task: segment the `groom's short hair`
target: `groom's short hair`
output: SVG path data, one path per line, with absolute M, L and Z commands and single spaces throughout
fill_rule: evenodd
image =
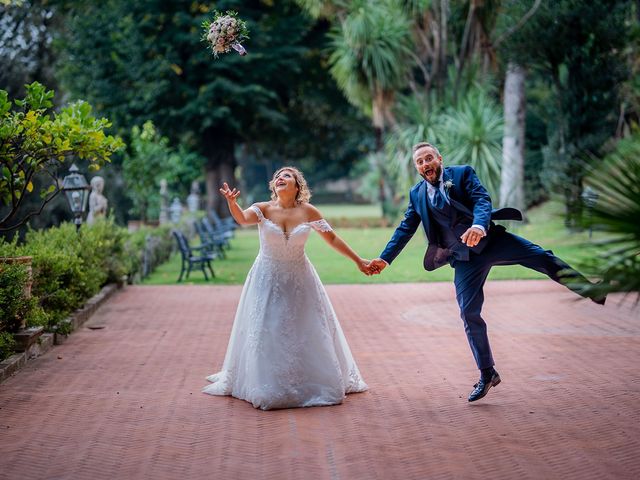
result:
M 429 147 L 433 149 L 439 157 L 441 155 L 437 147 L 427 142 L 421 142 L 416 144 L 412 147 L 412 155 L 413 155 L 420 149 L 425 147 Z

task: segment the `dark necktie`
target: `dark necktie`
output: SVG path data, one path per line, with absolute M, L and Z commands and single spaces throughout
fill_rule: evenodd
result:
M 435 191 L 432 200 L 432 205 L 436 208 L 440 210 L 442 210 L 443 209 L 445 204 L 445 200 L 440 190 L 440 181 L 439 181 L 434 185 Z

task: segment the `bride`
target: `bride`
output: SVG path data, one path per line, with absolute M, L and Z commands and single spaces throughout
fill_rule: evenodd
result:
M 259 224 L 260 251 L 246 279 L 237 310 L 222 370 L 206 378 L 213 383 L 205 387 L 202 392 L 213 395 L 229 395 L 251 402 L 254 407 L 266 410 L 279 408 L 304 407 L 340 404 L 347 394 L 367 390 L 326 292 L 314 268 L 305 254 L 304 247 L 311 229 L 316 230 L 330 246 L 354 262 L 363 273 L 369 274 L 367 261 L 362 259 L 335 233 L 316 208 L 309 203 L 310 193 L 302 173 L 294 167 L 284 167 L 277 171 L 269 185 L 272 193 L 272 201 L 255 204 L 243 211 L 236 202 L 240 192 L 224 183 L 220 191 L 225 196 L 233 218 L 241 225 Z

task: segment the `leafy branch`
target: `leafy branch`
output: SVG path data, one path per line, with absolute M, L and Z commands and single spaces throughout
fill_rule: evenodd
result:
M 32 217 L 41 213 L 45 207 L 60 191 L 57 172 L 67 158 L 72 156 L 88 160 L 90 169 L 97 170 L 108 161 L 113 153 L 124 147 L 122 139 L 103 133 L 111 125 L 106 118 L 96 119 L 89 104 L 81 101 L 73 103 L 57 112 L 52 111 L 54 92 L 35 82 L 26 86 L 27 93 L 23 99 L 11 101 L 6 91 L 0 89 L 0 200 L 4 208 L 0 208 L 0 232 L 10 231 L 23 225 Z M 48 175 L 51 181 L 43 184 L 38 193 L 41 199 L 39 208 L 27 213 L 20 213 L 19 209 L 26 196 L 34 193 L 34 178 L 40 174 Z

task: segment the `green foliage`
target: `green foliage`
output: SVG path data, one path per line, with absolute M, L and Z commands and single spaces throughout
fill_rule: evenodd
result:
M 640 124 L 640 22 L 629 22 L 631 31 L 630 36 L 630 40 L 627 44 L 624 52 L 629 68 L 629 74 L 621 86 L 621 103 L 622 117 L 618 132 L 629 134 L 632 126 Z M 637 16 L 640 9 L 640 5 L 636 2 L 635 16 Z
M 443 104 L 436 104 L 428 102 L 422 94 L 401 97 L 399 111 L 402 122 L 398 128 L 387 136 L 385 150 L 390 159 L 390 170 L 399 181 L 399 189 L 408 192 L 409 188 L 416 183 L 416 172 L 412 159 L 412 146 L 417 143 L 427 141 L 435 145 L 439 145 L 444 121 L 445 108 Z
M 16 238 L 11 242 L 0 241 L 0 256 L 32 255 L 33 281 L 31 299 L 25 299 L 22 295 L 26 278 L 24 267 L 20 265 L 0 265 L 0 332 L 16 330 L 24 319 L 27 326 L 44 326 L 48 331 L 55 330 L 60 333 L 69 333 L 70 326 L 64 321 L 71 313 L 99 291 L 103 284 L 122 281 L 124 275 L 128 275 L 130 279 L 139 278 L 143 269 L 147 269 L 147 273 L 169 257 L 172 246 L 169 228 L 145 229 L 130 235 L 124 228 L 116 226 L 111 218 L 100 218 L 92 225 L 85 225 L 78 233 L 72 223 L 65 223 L 59 227 L 38 231 L 30 231 L 24 244 L 18 245 Z
M 66 223 L 58 227 L 45 230 L 28 232 L 25 245 L 7 244 L 0 244 L 0 252 L 32 256 L 33 274 L 32 295 L 38 302 L 30 306 L 30 312 L 27 321 L 27 325 L 44 325 L 47 329 L 51 329 L 58 324 L 86 300 L 98 292 L 102 285 L 108 282 L 118 282 L 133 266 L 124 245 L 128 236 L 125 229 L 115 226 L 111 219 L 98 219 L 94 225 L 86 225 L 77 233 L 74 224 Z
M 20 264 L 4 264 L 0 263 L 0 332 L 9 332 L 14 333 L 19 329 L 27 311 L 28 301 L 24 296 L 24 292 L 25 286 L 28 280 L 27 272 L 24 265 Z
M 116 226 L 111 218 L 97 218 L 94 224 L 84 227 L 81 231 L 79 247 L 81 251 L 80 255 L 86 265 L 90 265 L 94 268 L 96 277 L 100 280 L 99 286 L 109 283 L 120 283 L 123 276 L 127 275 L 132 269 L 132 262 L 126 248 L 126 244 L 130 236 L 125 228 Z
M 435 102 L 426 102 L 420 95 L 402 98 L 400 111 L 403 123 L 386 137 L 385 154 L 388 164 L 389 180 L 396 185 L 396 191 L 403 195 L 402 201 L 395 202 L 403 207 L 406 203 L 406 196 L 409 190 L 419 179 L 412 161 L 412 146 L 419 142 L 428 141 L 439 147 L 445 165 L 469 164 L 475 169 L 480 179 L 489 191 L 493 198 L 497 198 L 500 179 L 502 128 L 503 121 L 501 109 L 483 88 L 477 86 L 470 89 L 466 95 L 460 100 L 457 107 Z
M 32 296 L 27 300 L 26 307 L 25 317 L 26 323 L 26 327 L 42 327 L 47 328 L 49 321 L 49 317 L 40 304 L 38 297 Z
M 97 4 L 91 1 L 75 5 L 69 13 L 67 36 L 61 43 L 64 56 L 60 68 L 70 90 L 89 99 L 110 116 L 123 133 L 135 125 L 140 125 L 150 119 L 175 142 L 184 141 L 191 148 L 208 156 L 212 164 L 228 159 L 218 156 L 220 151 L 227 151 L 226 143 L 244 140 L 268 139 L 275 132 L 285 130 L 289 122 L 284 112 L 289 96 L 297 83 L 304 77 L 301 67 L 309 50 L 302 42 L 314 24 L 288 1 L 250 3 L 228 0 L 215 3 L 216 10 L 237 10 L 253 36 L 247 56 L 227 55 L 214 61 L 200 39 L 200 26 L 211 14 L 212 6 L 191 0 L 132 2 L 121 0 L 109 0 Z
M 587 184 L 600 195 L 593 209 L 592 227 L 608 234 L 606 241 L 600 244 L 600 256 L 588 263 L 589 270 L 602 279 L 602 283 L 589 289 L 598 293 L 613 292 L 636 292 L 640 301 L 640 131 L 636 131 L 630 138 L 620 141 L 615 150 L 600 163 L 590 169 Z
M 0 90 L 0 188 L 0 198 L 6 207 L 0 209 L 0 232 L 14 229 L 24 223 L 33 213 L 26 215 L 22 218 L 15 218 L 24 197 L 34 191 L 34 180 L 36 175 L 46 172 L 52 179 L 38 192 L 43 207 L 56 196 L 60 189 L 57 180 L 58 169 L 68 157 L 72 155 L 89 162 L 90 169 L 97 169 L 106 162 L 113 153 L 123 147 L 122 140 L 105 134 L 105 129 L 111 126 L 106 118 L 97 119 L 91 115 L 91 106 L 83 101 L 76 102 L 58 112 L 52 112 L 54 92 L 35 82 L 26 86 L 27 93 L 24 99 L 11 102 L 6 91 Z
M 332 51 L 329 61 L 331 73 L 349 101 L 366 113 L 372 114 L 372 104 L 386 92 L 399 90 L 407 84 L 412 46 L 410 23 L 397 1 L 389 0 L 383 0 L 375 2 L 356 1 L 351 3 L 346 18 L 331 31 Z
M 360 183 L 357 194 L 358 193 L 373 204 L 380 202 L 381 197 L 384 198 L 381 213 L 385 222 L 393 222 L 398 217 L 402 209 L 407 205 L 402 205 L 399 199 L 394 197 L 390 190 L 400 184 L 398 176 L 398 172 L 392 170 L 393 165 L 388 164 L 388 157 L 385 152 L 380 152 L 372 151 L 365 156 L 356 164 L 351 173 L 352 178 L 357 179 Z M 381 194 L 381 189 L 384 189 L 384 195 Z
M 16 343 L 11 333 L 0 331 L 0 361 L 4 360 L 13 354 L 15 350 Z
M 165 262 L 170 256 L 173 250 L 173 240 L 170 226 L 161 226 L 157 228 L 144 227 L 129 235 L 124 248 L 124 254 L 130 264 L 128 272 L 131 281 L 140 281 L 150 274 L 155 268 Z
M 624 21 L 630 16 L 631 0 L 614 1 L 602 0 L 587 2 L 579 0 L 559 0 L 552 2 L 543 2 L 533 16 L 502 45 L 501 52 L 505 60 L 513 60 L 539 75 L 553 93 L 543 107 L 546 112 L 545 120 L 549 134 L 549 144 L 545 152 L 546 169 L 550 174 L 548 180 L 564 194 L 567 207 L 566 219 L 568 227 L 580 226 L 582 181 L 585 175 L 585 158 L 598 153 L 607 139 L 615 133 L 620 85 L 626 74 L 626 68 L 622 55 L 629 36 L 631 22 Z M 529 8 L 528 4 L 514 0 L 505 2 L 500 28 L 506 29 Z
M 159 191 L 161 178 L 167 179 L 170 191 L 185 194 L 192 179 L 197 177 L 203 162 L 201 157 L 195 153 L 189 152 L 182 146 L 177 152 L 170 147 L 168 138 L 162 136 L 151 121 L 146 121 L 142 127 L 134 126 L 131 133 L 130 149 L 125 155 L 122 165 L 123 176 L 127 187 L 126 193 L 133 203 L 133 213 L 143 220 L 150 218 L 158 218 L 160 199 Z
M 348 2 L 344 0 L 335 0 L 331 1 L 321 0 L 296 0 L 296 2 L 300 7 L 304 11 L 313 18 L 321 18 L 330 19 L 335 13 L 336 9 L 345 9 Z
M 47 326 L 48 319 L 35 296 L 25 297 L 25 288 L 28 281 L 28 274 L 24 264 L 14 263 L 4 263 L 0 260 L 0 360 L 10 355 L 15 344 L 10 334 L 17 332 L 23 323 L 28 327 L 41 326 Z M 2 249 L 8 253 L 11 247 Z
M 170 138 L 171 145 L 184 145 L 189 152 L 196 152 L 206 158 L 207 189 L 213 187 L 221 177 L 229 179 L 239 164 L 253 183 L 263 184 L 278 165 L 300 159 L 316 168 L 319 162 L 335 161 L 339 167 L 329 171 L 343 171 L 354 156 L 353 139 L 345 140 L 346 132 L 360 131 L 350 117 L 351 111 L 343 113 L 348 105 L 342 96 L 334 95 L 329 74 L 323 68 L 324 31 L 329 27 L 308 17 L 291 0 L 243 2 L 239 0 L 224 0 L 210 4 L 188 0 L 131 2 L 124 0 L 107 0 L 103 2 L 72 2 L 66 18 L 64 36 L 57 43 L 61 55 L 58 64 L 61 79 L 73 96 L 87 99 L 112 120 L 121 135 L 128 136 L 132 127 L 151 120 L 159 131 Z M 202 21 L 211 18 L 214 9 L 220 11 L 235 10 L 247 25 L 252 37 L 245 45 L 249 55 L 225 55 L 215 60 L 200 39 Z M 215 191 L 209 193 L 215 204 L 224 200 Z M 203 166 L 201 162 L 188 165 L 191 170 Z M 150 216 L 157 201 L 151 198 Z M 313 134 L 304 125 L 312 125 Z M 192 162 L 183 156 L 183 163 Z
M 80 239 L 74 225 L 70 223 L 66 223 L 58 227 L 46 230 L 29 232 L 27 236 L 27 242 L 22 248 L 22 253 L 33 256 L 33 275 L 34 281 L 31 293 L 40 300 L 40 304 L 48 316 L 48 328 L 55 326 L 70 313 L 81 305 L 84 300 L 96 293 L 106 275 L 93 266 L 85 264 L 80 245 Z
M 493 198 L 498 198 L 502 157 L 503 116 L 500 106 L 483 91 L 475 88 L 468 93 L 458 108 L 452 107 L 446 113 L 443 123 L 441 152 L 447 164 L 468 164 L 472 166 Z

